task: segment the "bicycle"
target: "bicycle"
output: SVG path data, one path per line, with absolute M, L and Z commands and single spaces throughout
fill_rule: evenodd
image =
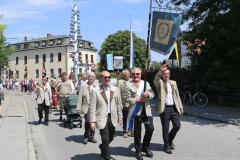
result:
M 191 87 L 190 87 L 186 85 L 183 86 L 183 91 L 180 91 L 179 94 L 182 102 L 184 103 L 188 102 L 189 104 L 193 104 L 197 107 L 202 108 L 206 107 L 208 103 L 208 98 L 206 94 L 200 91 L 198 83 L 196 83 L 195 88 L 195 92 L 192 92 L 192 91 Z

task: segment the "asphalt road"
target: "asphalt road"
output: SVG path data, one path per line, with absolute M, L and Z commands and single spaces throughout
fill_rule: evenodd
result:
M 236 126 L 205 120 L 190 116 L 183 116 L 182 118 L 181 128 L 174 142 L 176 147 L 171 156 L 163 152 L 163 143 L 161 129 L 161 125 L 159 117 L 155 113 L 154 120 L 154 126 L 155 128 L 150 147 L 154 154 L 153 158 L 144 157 L 144 159 L 161 160 L 240 160 L 240 128 Z M 52 160 L 56 159 L 61 160 L 96 160 L 101 159 L 98 146 L 101 142 L 99 132 L 97 129 L 95 138 L 96 138 L 98 142 L 97 144 L 89 143 L 86 145 L 82 144 L 84 129 L 82 128 L 73 128 L 75 129 L 64 128 L 63 123 L 58 120 L 59 116 L 58 111 L 53 111 L 50 116 L 49 126 L 41 125 L 37 125 L 38 118 L 37 111 L 37 107 L 34 95 L 20 94 L 14 97 L 19 100 L 15 101 L 25 101 L 28 109 L 29 118 L 32 125 L 31 129 L 36 153 L 37 160 Z M 135 160 L 135 155 L 133 143 L 133 138 L 123 138 L 120 125 L 116 130 L 115 138 L 110 145 L 112 155 L 118 160 Z

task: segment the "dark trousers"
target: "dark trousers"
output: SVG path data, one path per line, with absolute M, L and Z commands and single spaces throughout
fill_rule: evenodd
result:
M 90 128 L 90 124 L 91 124 L 89 121 L 89 115 L 87 114 L 84 115 L 85 120 L 85 124 L 84 125 L 85 129 L 84 138 L 92 139 L 94 137 L 95 131 L 94 131 Z
M 38 111 L 39 119 L 42 119 L 43 117 L 43 110 L 45 114 L 44 121 L 47 122 L 49 121 L 49 106 L 47 106 L 44 104 L 38 104 Z
M 146 117 L 147 119 L 147 121 L 142 119 L 141 116 L 137 116 L 135 117 L 134 128 L 134 142 L 135 148 L 137 153 L 141 152 L 143 150 L 148 150 L 149 148 L 150 143 L 154 129 L 153 122 L 153 117 Z M 144 121 L 145 130 L 145 134 L 143 139 L 142 148 L 141 150 L 141 134 L 142 126 L 141 126 Z
M 115 127 L 113 125 L 111 121 L 111 117 L 109 114 L 106 125 L 104 129 L 100 129 L 100 132 L 102 143 L 100 146 L 101 150 L 101 154 L 103 158 L 110 158 L 109 144 L 111 143 L 114 138 L 115 131 Z
M 160 117 L 162 125 L 162 129 L 164 145 L 165 148 L 169 148 L 170 147 L 169 144 L 173 142 L 173 140 L 175 137 L 180 128 L 180 115 L 177 111 L 174 105 L 169 107 L 166 106 L 164 111 L 161 115 L 160 113 Z M 172 123 L 173 127 L 169 133 L 169 130 L 170 120 Z
M 123 132 L 126 133 L 127 133 L 127 121 L 129 110 L 129 108 L 127 107 L 123 107 L 123 111 L 122 109 L 123 115 Z

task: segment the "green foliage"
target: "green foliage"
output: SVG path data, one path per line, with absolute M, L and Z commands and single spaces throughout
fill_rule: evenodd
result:
M 101 47 L 101 48 L 99 53 L 100 59 L 101 57 L 99 66 L 100 70 L 108 69 L 107 68 L 106 54 L 110 54 L 111 53 L 115 56 L 123 56 L 124 60 L 123 68 L 129 68 L 130 54 L 130 31 L 126 31 L 128 30 L 124 31 L 119 31 L 113 34 L 110 34 L 105 40 Z M 134 62 L 136 67 L 144 68 L 146 56 L 146 44 L 144 40 L 139 38 L 133 32 L 134 50 Z
M 240 37 L 239 39 L 240 31 L 239 23 L 240 21 L 240 14 L 239 10 L 240 6 L 240 0 L 220 0 L 216 1 L 210 0 L 199 0 L 193 2 L 193 3 L 184 15 L 185 21 L 190 20 L 190 30 L 184 34 L 184 40 L 193 44 L 198 40 L 205 42 L 205 45 L 200 46 L 201 52 L 200 54 L 193 51 L 197 48 L 197 45 L 193 45 L 192 50 L 193 55 L 193 59 L 191 67 L 192 75 L 192 80 L 197 81 L 207 86 L 209 91 L 213 94 L 220 95 L 226 92 L 240 92 L 240 75 L 238 70 L 240 62 Z
M 6 29 L 6 26 L 2 24 L 0 24 L 0 73 L 4 67 L 7 66 L 8 66 L 8 59 L 10 55 L 11 55 L 13 51 L 12 50 L 9 46 L 9 45 L 6 44 L 5 39 L 3 35 L 5 34 L 3 34 L 5 27 Z M 1 20 L 1 15 L 0 18 Z

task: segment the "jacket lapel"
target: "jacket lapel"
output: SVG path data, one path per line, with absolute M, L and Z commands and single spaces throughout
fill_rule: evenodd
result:
M 114 91 L 110 90 L 110 103 L 112 102 L 113 94 L 114 96 Z
M 105 92 L 102 90 L 100 93 L 104 100 L 107 105 L 108 103 L 107 98 Z

